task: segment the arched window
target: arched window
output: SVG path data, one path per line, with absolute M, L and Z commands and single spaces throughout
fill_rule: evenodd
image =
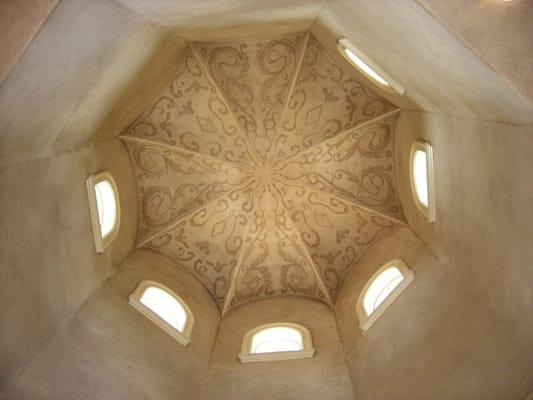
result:
M 430 143 L 419 141 L 415 141 L 411 147 L 410 160 L 410 171 L 411 189 L 414 200 L 420 211 L 425 215 L 429 222 L 435 222 L 434 192 L 433 169 L 433 156 L 432 147 Z
M 306 358 L 312 358 L 315 351 L 313 347 L 312 338 L 308 329 L 302 325 L 291 323 L 276 323 L 259 326 L 249 331 L 244 335 L 240 354 L 239 358 L 242 363 Z
M 353 66 L 369 80 L 382 89 L 391 93 L 395 93 L 403 95 L 405 91 L 403 87 L 384 71 L 367 56 L 362 51 L 358 49 L 346 38 L 340 37 L 337 42 L 337 49 L 346 59 Z
M 413 279 L 413 273 L 402 260 L 397 259 L 389 262 L 380 268 L 367 283 L 363 289 L 359 297 L 356 308 L 360 328 L 366 330 L 374 323 L 410 283 Z
M 194 318 L 191 311 L 187 305 L 179 296 L 169 289 L 161 284 L 153 281 L 142 281 L 135 290 L 129 297 L 129 303 L 135 308 L 179 342 L 185 346 L 191 341 L 191 335 L 194 325 Z
M 112 176 L 107 172 L 103 172 L 98 174 L 90 176 L 87 180 L 87 185 L 91 218 L 96 249 L 98 253 L 103 253 L 104 249 L 112 242 L 118 233 L 120 222 L 120 206 L 117 187 Z

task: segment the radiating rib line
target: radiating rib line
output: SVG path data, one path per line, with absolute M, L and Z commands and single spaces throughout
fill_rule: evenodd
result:
M 230 115 L 234 122 L 237 128 L 241 132 L 241 136 L 246 144 L 246 149 L 249 157 L 256 167 L 261 164 L 255 159 L 255 151 L 250 151 L 251 142 L 250 144 L 247 136 L 244 132 L 241 126 L 228 103 L 226 97 L 219 87 L 209 70 L 202 60 L 202 59 L 198 54 L 195 47 L 194 43 L 190 43 L 189 46 L 193 55 L 198 63 L 201 67 L 206 77 L 215 88 L 217 92 L 223 100 L 228 110 Z
M 340 147 L 348 137 L 351 134 L 373 123 L 375 123 L 393 115 L 399 112 L 401 109 L 395 109 L 375 117 L 361 123 L 343 131 L 335 136 L 328 138 L 293 155 L 288 156 L 280 158 L 273 163 L 272 168 L 282 168 L 277 166 L 280 162 L 287 161 L 288 164 L 291 160 L 300 156 L 312 150 L 313 149 L 322 146 L 329 141 L 338 140 L 340 141 L 331 148 L 336 148 Z M 326 153 L 323 153 L 316 161 L 317 163 L 322 160 Z
M 172 223 L 158 231 L 152 234 L 137 244 L 137 249 L 142 247 L 151 241 L 163 234 L 173 230 L 181 221 L 188 218 L 195 213 L 200 210 L 207 207 L 217 201 L 226 197 L 229 197 L 230 194 L 236 191 L 242 191 L 255 183 L 255 179 L 253 179 L 242 187 L 231 190 L 225 193 L 219 195 L 200 206 L 199 206 L 180 215 Z
M 221 313 L 222 318 L 229 309 L 235 290 L 237 277 L 238 277 L 243 265 L 244 261 L 249 253 L 248 249 L 252 250 L 252 245 L 255 241 L 255 238 L 251 241 L 250 246 L 246 246 L 246 241 L 250 235 L 250 230 L 249 230 L 253 217 L 253 207 L 249 214 L 249 220 L 247 224 L 239 256 L 237 263 L 234 268 L 231 272 L 230 281 L 230 285 L 226 294 L 224 304 Z
M 274 146 L 272 150 L 271 155 L 267 161 L 275 161 L 274 157 L 276 156 L 277 150 L 277 139 L 279 135 L 280 129 L 286 114 L 291 97 L 296 86 L 297 79 L 300 74 L 310 35 L 310 32 L 308 32 L 305 38 L 302 46 L 302 50 L 294 75 L 293 79 L 288 92 L 278 125 L 274 137 Z
M 276 180 L 280 182 L 285 185 L 292 187 L 299 186 L 303 187 L 316 193 L 321 193 L 326 195 L 348 203 L 363 210 L 367 212 L 375 215 L 389 220 L 394 223 L 404 226 L 408 226 L 406 222 L 374 209 L 372 207 L 365 205 L 361 203 L 355 199 L 340 195 L 328 192 L 318 189 L 306 184 L 290 182 L 285 177 L 281 176 L 277 176 Z
M 238 168 L 246 174 L 254 174 L 255 168 L 244 162 L 242 163 L 219 158 L 208 154 L 203 153 L 180 147 L 176 145 L 172 145 L 161 142 L 143 138 L 139 138 L 139 137 L 120 134 L 118 137 L 123 140 L 127 141 L 140 143 L 146 145 L 152 145 L 167 149 L 169 150 L 178 151 L 197 156 L 206 158 L 214 161 L 219 162 Z
M 298 229 L 290 217 L 290 213 L 283 201 L 281 203 L 284 210 L 283 211 L 287 218 L 286 219 L 290 225 L 294 230 L 298 239 L 296 243 L 290 236 L 286 236 L 296 245 L 295 247 L 299 254 L 305 259 L 306 259 L 312 270 L 315 276 L 318 285 L 323 292 L 326 299 L 327 304 L 333 308 L 334 304 L 329 291 L 325 284 L 322 276 L 318 267 L 315 263 L 304 242 L 301 233 Z M 279 196 L 284 196 L 280 192 L 276 185 L 272 185 L 276 190 Z

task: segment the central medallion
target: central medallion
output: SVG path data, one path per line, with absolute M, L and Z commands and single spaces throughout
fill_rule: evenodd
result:
M 262 186 L 267 186 L 268 184 L 272 182 L 273 174 L 273 170 L 271 166 L 266 164 L 264 165 L 259 165 L 256 170 L 255 177 L 257 185 Z

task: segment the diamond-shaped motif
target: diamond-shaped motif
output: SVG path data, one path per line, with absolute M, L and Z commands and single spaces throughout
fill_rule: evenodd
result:
M 320 120 L 322 112 L 322 104 L 319 104 L 308 111 L 306 115 L 306 125 L 314 124 Z
M 211 236 L 214 237 L 224 233 L 225 227 L 225 221 L 220 221 L 214 225 L 212 229 Z
M 140 245 L 170 256 L 198 277 L 217 302 L 223 315 L 234 306 L 249 301 L 277 295 L 299 295 L 314 298 L 333 305 L 346 271 L 356 262 L 370 244 L 396 223 L 386 216 L 402 217 L 393 171 L 393 136 L 396 114 L 388 113 L 394 106 L 357 82 L 351 70 L 346 71 L 332 59 L 312 36 L 296 34 L 286 38 L 252 43 L 206 43 L 189 45 L 182 67 L 158 100 L 128 132 L 128 148 L 135 166 L 140 198 Z
M 327 228 L 333 228 L 333 226 L 328 216 L 322 213 L 315 213 L 317 212 L 314 213 L 315 219 L 316 221 L 319 226 Z
M 203 132 L 214 133 L 215 131 L 215 129 L 212 120 L 208 118 L 201 117 L 197 117 L 197 120 L 199 124 L 200 128 Z

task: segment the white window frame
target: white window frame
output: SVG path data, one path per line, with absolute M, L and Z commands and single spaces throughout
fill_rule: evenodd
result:
M 433 149 L 431 143 L 420 140 L 417 140 L 411 145 L 409 175 L 410 173 L 410 183 L 412 196 L 417 207 L 422 213 L 426 217 L 427 221 L 431 223 L 435 222 L 435 191 L 434 178 L 433 155 Z M 421 202 L 416 192 L 414 177 L 414 156 L 417 149 L 426 153 L 427 184 L 428 190 L 428 203 L 427 207 L 423 204 Z
M 414 273 L 402 259 L 395 259 L 388 262 L 376 271 L 369 280 L 368 280 L 360 294 L 356 306 L 356 312 L 359 322 L 359 328 L 366 332 L 377 320 L 391 305 L 400 294 L 407 288 L 414 278 Z M 381 273 L 387 269 L 394 266 L 402 273 L 404 278 L 400 284 L 393 289 L 393 290 L 373 312 L 369 316 L 364 307 L 364 299 L 370 286 Z
M 119 232 L 121 215 L 119 194 L 117 186 L 112 176 L 109 172 L 105 171 L 89 176 L 86 181 L 91 220 L 96 250 L 97 253 L 103 253 L 104 251 L 111 243 L 115 239 Z M 115 223 L 112 230 L 104 237 L 102 236 L 99 218 L 95 185 L 103 181 L 108 181 L 112 187 L 115 198 L 116 206 L 116 214 Z
M 185 347 L 191 342 L 191 337 L 195 322 L 192 311 L 183 299 L 167 287 L 158 282 L 150 280 L 144 280 L 138 284 L 135 290 L 129 297 L 129 304 Z M 156 313 L 140 301 L 145 291 L 151 287 L 156 287 L 166 292 L 174 298 L 185 310 L 187 318 L 182 332 L 172 326 L 165 321 Z
M 356 47 L 345 37 L 340 37 L 337 41 L 337 49 L 341 54 L 355 69 L 376 86 L 390 93 L 402 95 L 405 93 L 405 89 L 401 85 L 382 69 L 369 57 L 366 54 Z M 386 81 L 387 85 L 383 84 L 370 75 L 370 74 L 349 58 L 345 51 L 348 50 L 351 52 L 385 81 Z
M 308 328 L 299 324 L 287 322 L 279 322 L 259 326 L 250 330 L 244 335 L 241 348 L 241 353 L 237 354 L 241 363 L 261 362 L 289 360 L 308 358 L 313 358 L 315 351 L 311 334 Z M 259 332 L 274 327 L 286 327 L 298 330 L 302 337 L 302 343 L 303 349 L 296 351 L 273 352 L 263 353 L 252 353 L 252 344 L 254 336 Z

